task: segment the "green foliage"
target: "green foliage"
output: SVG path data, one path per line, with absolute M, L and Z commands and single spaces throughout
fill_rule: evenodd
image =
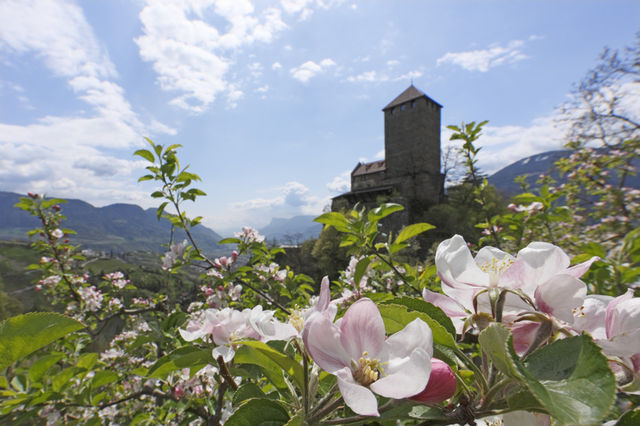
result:
M 509 406 L 513 409 L 538 409 L 547 412 L 562 423 L 577 424 L 596 424 L 606 416 L 615 398 L 616 381 L 601 350 L 586 334 L 556 341 L 532 353 L 524 362 L 520 361 L 513 348 L 511 331 L 499 324 L 492 324 L 480 334 L 479 341 L 482 348 L 487 354 L 497 369 L 508 378 L 519 384 L 524 392 L 517 393 L 509 400 Z
M 240 405 L 234 413 L 224 424 L 234 426 L 252 426 L 257 425 L 268 426 L 283 425 L 288 422 L 289 416 L 286 409 L 278 402 L 270 399 L 260 398 L 253 398 Z
M 85 325 L 78 321 L 63 315 L 55 313 L 29 313 L 10 318 L 0 323 L 0 369 L 4 368 L 23 358 L 41 348 L 75 331 L 83 329 Z

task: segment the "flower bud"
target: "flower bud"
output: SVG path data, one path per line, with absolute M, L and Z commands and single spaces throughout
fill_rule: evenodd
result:
M 432 358 L 431 363 L 431 373 L 426 388 L 418 394 L 411 397 L 412 400 L 423 403 L 439 403 L 453 396 L 456 390 L 457 384 L 456 379 L 451 368 L 444 362 L 436 358 Z

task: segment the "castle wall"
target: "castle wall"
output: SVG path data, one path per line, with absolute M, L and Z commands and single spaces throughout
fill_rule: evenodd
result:
M 364 174 L 356 176 L 351 176 L 351 190 L 355 191 L 372 188 L 378 186 L 382 185 L 385 179 L 385 172 L 374 173 Z

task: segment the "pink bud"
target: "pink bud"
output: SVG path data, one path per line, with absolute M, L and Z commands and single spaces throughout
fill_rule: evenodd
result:
M 238 252 L 234 250 L 235 251 L 232 251 L 231 257 L 233 262 L 235 262 L 238 257 Z
M 219 292 L 220 291 L 224 291 L 224 287 L 221 285 L 219 286 L 218 287 Z
M 431 363 L 431 373 L 426 388 L 420 393 L 410 398 L 415 401 L 427 404 L 430 403 L 439 403 L 453 396 L 456 390 L 457 384 L 456 379 L 451 368 L 444 362 L 436 358 L 432 358 Z
M 177 385 L 174 389 L 174 397 L 179 400 L 180 399 L 184 396 L 185 392 L 183 387 L 181 386 L 183 385 Z

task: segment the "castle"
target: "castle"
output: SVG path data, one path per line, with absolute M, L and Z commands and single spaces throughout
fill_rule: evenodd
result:
M 402 204 L 405 208 L 399 224 L 405 225 L 416 220 L 419 213 L 429 206 L 440 202 L 443 196 L 444 177 L 440 170 L 440 156 L 441 105 L 430 98 L 412 84 L 384 108 L 385 159 L 368 163 L 358 163 L 351 173 L 351 190 L 332 199 L 332 207 L 333 211 L 353 207 L 357 202 L 369 208 L 376 206 L 382 201 Z

